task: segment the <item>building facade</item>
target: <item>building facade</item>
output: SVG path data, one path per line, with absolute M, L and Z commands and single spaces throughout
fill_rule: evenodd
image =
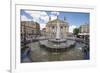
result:
M 83 24 L 85 25 L 81 25 L 79 29 L 79 34 L 78 34 L 81 38 L 85 40 L 89 40 L 89 32 L 90 28 L 89 30 L 89 24 Z
M 57 18 L 58 19 L 53 20 L 49 20 L 49 21 L 46 26 L 46 35 L 50 38 L 55 38 L 56 37 L 57 29 L 57 24 L 59 24 L 60 30 L 60 38 L 66 38 L 69 31 L 69 27 L 68 23 L 63 20 L 61 20 Z
M 21 38 L 22 40 L 27 39 L 25 40 L 30 40 L 34 38 L 40 34 L 40 26 L 37 22 L 29 21 L 21 21 Z
M 81 25 L 80 28 L 80 33 L 89 33 L 89 24 L 84 24 L 86 25 Z

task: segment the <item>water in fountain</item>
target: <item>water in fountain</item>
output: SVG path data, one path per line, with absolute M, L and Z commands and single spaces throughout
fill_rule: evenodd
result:
M 58 22 L 57 23 L 57 29 L 56 36 L 56 40 L 59 40 L 60 38 L 60 26 Z

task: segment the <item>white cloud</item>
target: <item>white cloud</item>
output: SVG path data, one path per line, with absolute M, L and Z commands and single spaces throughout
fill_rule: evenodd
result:
M 47 23 L 49 20 L 49 16 L 47 15 L 45 16 L 40 16 L 40 20 L 41 19 L 45 22 L 43 23 Z
M 57 19 L 57 16 L 53 15 L 49 16 L 51 17 L 51 20 Z
M 74 29 L 78 27 L 74 25 L 70 25 L 72 26 L 69 26 L 69 32 L 73 33 L 73 29 Z
M 45 11 L 41 11 L 40 14 L 42 16 L 47 16 L 47 13 Z
M 33 19 L 32 20 L 39 23 L 40 25 L 40 29 L 43 29 L 48 21 L 49 21 L 49 17 L 47 13 L 44 11 L 25 11 L 26 13 L 33 17 Z
M 36 22 L 41 23 L 41 19 L 43 23 L 47 23 L 49 21 L 49 17 L 47 13 L 44 11 L 25 11 L 29 14 L 31 14 L 29 15 L 33 17 L 33 21 L 38 21 Z
M 46 24 L 40 24 L 40 29 L 41 31 L 44 27 L 45 29 Z
M 32 20 L 28 18 L 24 15 L 21 16 L 21 21 L 30 21 Z
M 50 14 L 51 20 L 57 19 L 57 16 L 61 13 L 57 12 L 51 12 L 51 16 Z
M 59 15 L 59 12 L 51 12 L 51 15 L 57 15 L 55 16 Z

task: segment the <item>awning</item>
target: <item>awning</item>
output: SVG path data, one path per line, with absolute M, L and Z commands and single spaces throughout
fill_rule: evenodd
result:
M 80 33 L 77 35 L 89 35 L 89 33 Z

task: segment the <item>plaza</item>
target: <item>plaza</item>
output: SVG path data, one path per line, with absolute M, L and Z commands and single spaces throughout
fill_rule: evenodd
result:
M 88 25 L 90 24 L 85 24 L 85 23 L 80 25 L 80 26 L 76 28 L 79 29 L 77 34 L 74 34 L 74 31 L 73 33 L 69 32 L 69 28 L 70 26 L 69 21 L 66 20 L 66 17 L 63 17 L 61 20 L 57 15 L 57 18 L 53 20 L 51 20 L 50 16 L 49 19 L 44 28 L 41 29 L 41 24 L 35 21 L 21 21 L 21 61 L 22 63 L 39 62 L 61 61 L 65 61 L 80 60 L 89 60 L 90 58 L 90 54 L 89 37 L 89 27 Z

